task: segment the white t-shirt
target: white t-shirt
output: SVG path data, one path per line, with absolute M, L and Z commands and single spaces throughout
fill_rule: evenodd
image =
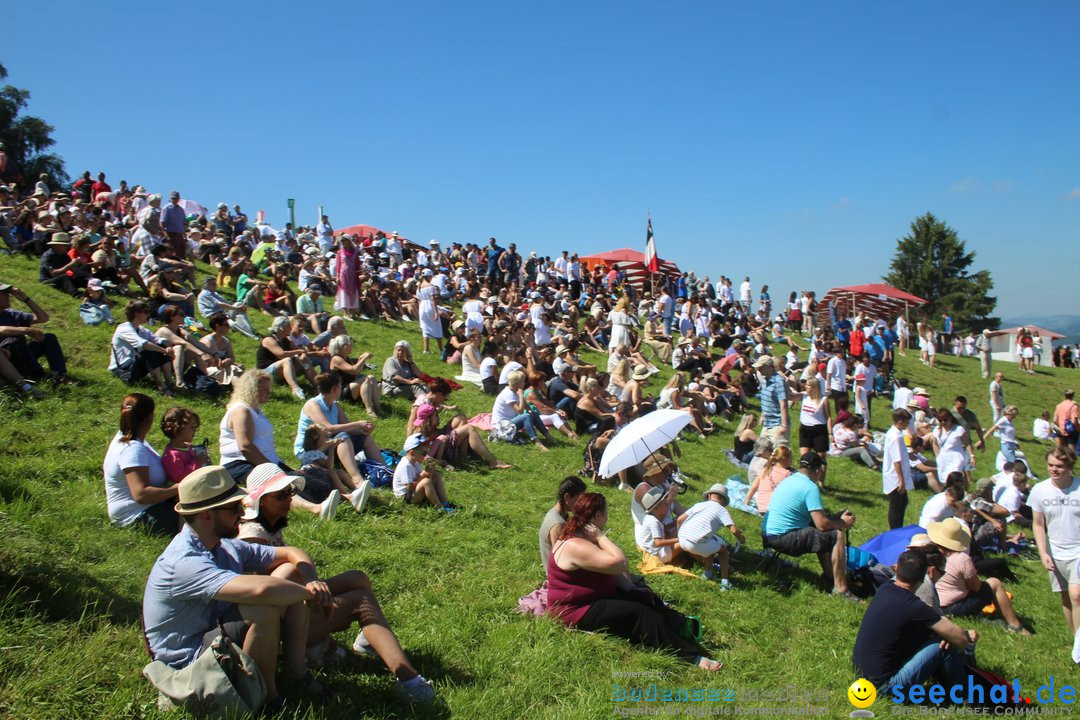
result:
M 493 425 L 498 422 L 510 420 L 519 414 L 515 407 L 518 401 L 518 393 L 507 386 L 497 395 L 493 405 L 491 421 Z
M 1052 439 L 1051 424 L 1050 422 L 1041 418 L 1036 418 L 1033 422 L 1033 427 L 1032 434 L 1037 439 Z
M 494 377 L 497 364 L 496 360 L 491 357 L 484 357 L 480 363 L 479 372 L 482 380 L 490 377 Z
M 1043 513 L 1049 538 L 1050 553 L 1056 558 L 1080 558 L 1080 477 L 1073 477 L 1071 483 L 1063 490 L 1057 487 L 1050 478 L 1036 484 L 1029 494 L 1028 503 L 1034 512 Z
M 882 465 L 882 471 L 883 493 L 887 495 L 895 490 L 899 485 L 902 479 L 896 474 L 895 463 L 900 463 L 905 489 L 909 491 L 914 490 L 910 463 L 906 446 L 903 439 L 904 433 L 893 425 L 886 433 L 883 446 Z
M 418 462 L 413 462 L 406 457 L 402 457 L 395 469 L 393 480 L 393 493 L 395 497 L 402 498 L 404 497 L 410 483 L 415 482 L 422 470 L 422 465 Z
M 164 487 L 168 484 L 166 474 L 159 454 L 145 441 L 133 440 L 129 442 L 121 442 L 121 433 L 117 432 L 109 446 L 103 464 L 103 469 L 109 518 L 116 526 L 125 527 L 136 521 L 150 506 L 137 503 L 132 497 L 124 474 L 127 469 L 139 467 L 148 467 L 149 485 L 156 487 Z
M 1004 414 L 994 425 L 998 431 L 1001 443 L 1017 443 L 1015 426 Z
M 635 528 L 635 539 L 638 546 L 650 554 L 655 556 L 665 563 L 671 561 L 673 550 L 673 546 L 657 547 L 654 541 L 666 538 L 663 525 L 659 519 L 653 515 L 647 513 Z
M 828 383 L 829 390 L 842 392 L 846 390 L 846 362 L 841 358 L 834 356 L 829 359 L 826 368 L 826 376 Z
M 906 409 L 908 404 L 913 396 L 913 392 L 911 388 L 903 387 L 897 387 L 894 392 L 894 397 L 892 405 L 892 409 Z
M 740 300 L 745 303 L 751 302 L 752 295 L 751 284 L 747 281 L 743 281 L 740 286 Z
M 525 368 L 522 364 L 515 361 L 509 361 L 503 368 L 500 374 L 498 383 L 501 385 L 507 384 L 510 373 L 516 370 L 522 370 Z M 480 367 L 483 368 L 483 363 Z
M 924 503 L 919 520 L 918 525 L 925 529 L 932 522 L 939 522 L 954 515 L 945 492 L 941 492 L 932 496 Z

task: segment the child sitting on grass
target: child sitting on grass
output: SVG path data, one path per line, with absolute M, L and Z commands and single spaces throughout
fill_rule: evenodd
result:
M 395 497 L 402 498 L 408 504 L 420 505 L 427 503 L 448 513 L 452 513 L 461 507 L 448 501 L 441 475 L 429 465 L 425 467 L 424 462 L 429 443 L 424 435 L 417 433 L 408 437 L 403 446 L 402 457 L 395 469 L 393 480 L 393 492 Z
M 358 487 L 354 488 L 342 478 L 335 465 L 336 454 L 335 449 L 344 439 L 343 437 L 330 437 L 328 429 L 319 423 L 313 423 L 306 429 L 303 440 L 303 452 L 298 455 L 301 465 L 301 471 L 306 481 L 299 495 L 310 503 L 323 504 L 334 491 L 350 500 L 357 512 L 361 512 L 366 505 L 370 494 L 370 481 L 364 480 Z
M 745 542 L 745 536 L 735 525 L 726 507 L 729 501 L 726 486 L 716 483 L 703 493 L 704 500 L 692 506 L 677 519 L 679 544 L 681 548 L 703 564 L 705 568 L 703 577 L 708 580 L 715 580 L 714 563 L 719 570 L 721 577 L 721 589 L 726 591 L 733 588 L 729 580 L 729 553 L 727 544 L 717 533 L 721 527 L 727 527 L 739 543 Z
M 167 409 L 161 420 L 161 431 L 169 440 L 162 455 L 162 462 L 169 484 L 179 484 L 189 473 L 209 463 L 209 456 L 205 446 L 193 446 L 192 442 L 200 424 L 200 418 L 195 412 L 187 408 L 178 406 Z
M 668 537 L 664 525 L 664 520 L 668 515 L 672 504 L 668 491 L 661 487 L 651 487 L 640 500 L 645 514 L 636 529 L 635 538 L 638 546 L 664 563 L 669 564 L 681 551 L 678 537 Z

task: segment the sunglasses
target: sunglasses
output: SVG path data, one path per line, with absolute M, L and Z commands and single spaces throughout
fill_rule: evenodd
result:
M 284 501 L 296 495 L 296 490 L 294 486 L 289 487 L 275 493 L 267 494 L 266 497 L 270 497 L 280 501 Z
M 244 510 L 243 506 L 241 502 L 238 502 L 220 507 L 216 510 L 228 512 L 234 515 L 238 516 L 242 514 Z

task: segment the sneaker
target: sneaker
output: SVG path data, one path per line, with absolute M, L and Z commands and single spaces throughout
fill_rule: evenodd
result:
M 34 386 L 33 381 L 24 380 L 20 390 L 27 396 L 35 400 L 40 400 L 46 397 L 45 393 L 38 388 Z
M 349 499 L 357 512 L 362 512 L 365 508 L 370 495 L 370 491 L 371 485 L 369 481 L 363 480 L 357 488 L 349 495 Z
M 352 646 L 353 650 L 358 654 L 365 655 L 370 657 L 377 658 L 378 655 L 365 636 L 362 629 L 357 635 Z
M 303 389 L 298 387 L 293 390 L 293 394 L 299 399 L 306 400 L 306 394 Z
M 721 579 L 720 586 L 720 591 L 729 591 L 734 589 L 734 587 L 728 579 Z
M 362 314 L 358 317 L 362 320 L 367 321 L 371 320 L 371 318 L 364 314 Z
M 418 675 L 412 679 L 405 681 L 396 681 L 394 689 L 395 693 L 402 699 L 411 703 L 430 703 L 435 701 L 436 697 L 435 691 L 431 683 L 421 675 Z
M 341 498 L 340 492 L 335 489 L 331 491 L 328 497 L 320 506 L 320 510 L 319 515 L 321 520 L 332 520 L 336 514 Z

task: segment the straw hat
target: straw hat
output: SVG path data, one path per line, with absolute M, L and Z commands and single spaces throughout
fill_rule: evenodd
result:
M 971 539 L 970 531 L 955 518 L 948 518 L 942 521 L 930 523 L 927 528 L 927 534 L 934 543 L 948 550 L 966 552 L 970 549 Z
M 70 245 L 70 237 L 68 233 L 64 232 L 59 232 L 53 234 L 50 240 L 45 244 L 49 245 L 68 246 Z
M 178 487 L 178 501 L 174 508 L 178 514 L 189 515 L 235 503 L 245 498 L 245 490 L 237 485 L 226 469 L 220 466 L 207 466 L 194 471 L 181 481 Z
M 651 373 L 647 367 L 643 365 L 638 365 L 633 368 L 632 379 L 636 381 L 640 381 L 645 380 L 650 377 Z
M 250 521 L 257 519 L 259 512 L 259 505 L 262 495 L 272 494 L 291 486 L 298 492 L 303 490 L 305 485 L 304 477 L 287 473 L 281 470 L 279 466 L 273 463 L 262 463 L 254 468 L 249 474 L 246 483 L 247 494 L 244 499 L 245 509 L 242 519 Z

